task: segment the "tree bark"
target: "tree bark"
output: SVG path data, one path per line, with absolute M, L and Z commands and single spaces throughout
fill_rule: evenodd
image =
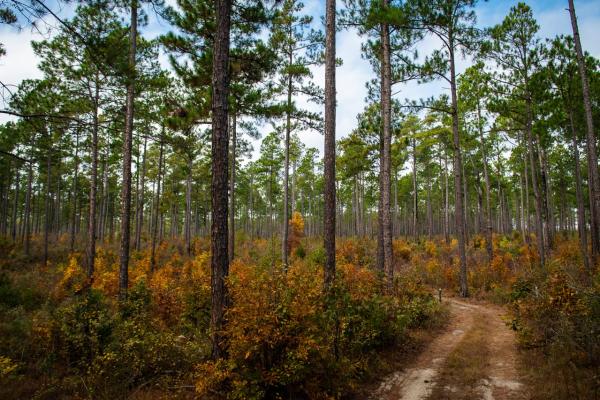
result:
M 288 248 L 289 226 L 289 171 L 291 123 L 292 93 L 293 89 L 292 74 L 288 75 L 287 99 L 286 120 L 284 146 L 284 166 L 283 189 L 284 193 L 283 204 L 282 239 L 282 262 L 284 270 L 287 270 L 288 264 Z M 290 67 L 293 62 L 293 50 L 290 44 L 288 64 Z M 291 42 L 292 30 L 291 25 L 289 33 Z
M 135 245 L 136 251 L 140 251 L 141 247 L 141 235 L 143 228 L 144 213 L 145 195 L 145 189 L 146 167 L 146 158 L 147 140 L 148 139 L 144 138 L 143 152 L 142 161 L 140 185 L 138 202 L 136 224 L 136 230 Z
M 50 197 L 51 175 L 51 160 L 50 149 L 48 149 L 46 164 L 47 169 L 46 172 L 47 176 L 46 183 L 45 206 L 44 242 L 43 261 L 43 265 L 46 267 L 48 264 L 48 251 L 50 224 Z
M 526 103 L 526 125 L 525 127 L 528 144 L 529 165 L 531 174 L 532 184 L 534 195 L 534 201 L 536 217 L 536 235 L 538 251 L 541 265 L 545 266 L 545 255 L 544 236 L 542 214 L 542 202 L 535 165 L 535 159 L 534 155 L 535 149 L 532 136 L 532 123 L 531 100 L 529 94 Z
M 97 183 L 98 157 L 98 131 L 99 123 L 98 119 L 99 101 L 99 83 L 98 74 L 96 74 L 93 119 L 91 147 L 91 156 L 90 188 L 88 214 L 88 235 L 87 258 L 87 273 L 88 283 L 90 286 L 93 280 L 96 249 L 96 205 Z
M 414 239 L 418 240 L 419 235 L 418 226 L 418 191 L 417 172 L 416 149 L 416 140 L 413 136 L 412 143 L 412 172 L 413 194 L 413 204 L 412 227 Z
M 76 140 L 74 160 L 75 165 L 75 169 L 73 179 L 72 213 L 71 217 L 70 236 L 70 252 L 73 252 L 75 247 L 76 223 L 77 210 L 78 202 L 78 178 L 79 160 L 78 156 L 79 144 L 79 131 L 76 134 Z
M 485 182 L 485 204 L 486 202 L 485 220 L 486 248 L 489 262 L 491 262 L 493 258 L 493 245 L 492 241 L 493 235 L 493 229 L 491 217 L 490 182 L 487 163 L 487 156 L 483 133 L 483 128 L 480 105 L 478 101 L 477 108 L 479 133 L 482 156 L 483 169 Z
M 380 28 L 381 32 L 381 110 L 382 117 L 381 174 L 381 191 L 380 195 L 381 199 L 380 218 L 381 225 L 380 230 L 380 237 L 383 260 L 383 271 L 385 275 L 385 285 L 388 290 L 392 289 L 393 279 L 393 263 L 392 240 L 390 207 L 391 199 L 391 58 L 390 29 L 388 23 L 382 23 Z M 389 0 L 382 0 L 381 4 L 384 11 L 389 5 Z
M 228 299 L 225 281 L 229 271 L 228 240 L 228 145 L 229 141 L 228 122 L 229 64 L 231 0 L 215 0 L 216 18 L 216 30 L 214 40 L 212 82 L 213 91 L 212 100 L 212 209 L 211 246 L 211 279 L 212 299 L 211 320 L 212 358 L 218 359 L 224 356 L 226 351 L 222 330 L 225 322 L 224 317 Z
M 585 216 L 585 208 L 583 196 L 583 192 L 581 182 L 581 172 L 577 136 L 574 125 L 573 111 L 570 108 L 568 112 L 569 116 L 569 123 L 571 132 L 572 140 L 573 153 L 575 168 L 576 202 L 577 200 L 577 220 L 580 248 L 584 265 L 584 266 L 589 275 L 591 272 L 588 249 Z
M 455 201 L 455 209 L 456 233 L 458 241 L 458 247 L 460 266 L 459 276 L 460 278 L 460 296 L 465 297 L 469 296 L 467 277 L 467 265 L 465 241 L 465 224 L 463 198 L 464 199 L 462 180 L 462 160 L 460 138 L 459 124 L 458 103 L 456 89 L 456 75 L 455 70 L 454 47 L 452 32 L 450 32 L 449 37 L 450 71 L 451 98 L 452 104 L 452 125 L 454 153 Z
M 336 5 L 336 0 L 326 0 L 326 30 L 325 105 L 324 172 L 324 245 L 326 256 L 324 274 L 324 280 L 325 290 L 329 288 L 335 277 L 335 233 L 336 217 L 335 213 L 336 197 L 335 172 L 336 102 L 336 73 L 335 56 L 336 52 L 335 39 L 336 19 L 335 21 Z
M 189 257 L 192 253 L 192 227 L 191 229 L 192 222 L 191 220 L 192 216 L 192 179 L 193 157 L 191 153 L 188 157 L 187 173 L 186 182 L 186 199 L 184 235 L 185 235 L 186 252 Z
M 24 251 L 27 256 L 30 254 L 30 246 L 31 230 L 30 226 L 31 204 L 32 187 L 33 177 L 33 168 L 31 160 L 28 166 L 28 171 L 27 190 L 25 202 L 24 221 L 24 230 L 23 228 L 24 236 Z
M 576 14 L 573 0 L 569 0 L 569 9 L 575 47 L 582 86 L 584 108 L 587 131 L 586 132 L 588 165 L 590 201 L 591 222 L 592 260 L 592 265 L 596 265 L 598 256 L 600 255 L 600 178 L 598 170 L 598 162 L 596 144 L 596 136 L 594 131 L 592 107 L 591 101 L 589 84 L 583 51 L 582 49 Z
M 235 244 L 235 191 L 236 175 L 237 129 L 237 112 L 235 109 L 231 114 L 232 119 L 231 124 L 231 169 L 229 186 L 229 238 L 228 243 L 229 247 L 228 252 L 230 264 L 234 258 Z
M 14 244 L 16 242 L 17 230 L 17 220 L 19 200 L 20 188 L 19 184 L 20 182 L 20 172 L 18 166 L 15 169 L 15 186 L 13 206 L 13 212 L 11 226 L 11 237 Z
M 132 144 L 136 71 L 137 24 L 138 7 L 137 0 L 131 0 L 131 9 L 128 62 L 129 74 L 127 88 L 125 129 L 124 133 L 123 148 L 123 184 L 121 194 L 121 230 L 119 284 L 119 298 L 122 302 L 127 298 L 128 280 L 128 270 L 130 250 L 131 185 L 131 172 Z
M 161 177 L 163 165 L 163 146 L 164 126 L 161 135 L 159 149 L 159 159 L 157 177 L 157 185 L 155 195 L 155 208 L 153 213 L 152 234 L 151 257 L 151 271 L 154 271 L 156 266 L 156 248 L 159 229 L 160 202 L 161 182 Z

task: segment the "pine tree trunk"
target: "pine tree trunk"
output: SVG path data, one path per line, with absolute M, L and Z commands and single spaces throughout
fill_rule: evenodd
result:
M 33 170 L 32 161 L 30 160 L 28 167 L 28 171 L 27 190 L 25 202 L 24 223 L 24 251 L 27 256 L 30 254 L 30 248 L 31 230 L 30 226 L 31 204 L 32 189 L 33 179 Z
M 75 169 L 73 179 L 72 213 L 71 217 L 70 236 L 70 247 L 69 245 L 70 252 L 73 252 L 75 247 L 76 223 L 77 212 L 78 202 L 78 178 L 79 160 L 78 156 L 79 144 L 79 134 L 77 131 L 76 138 L 75 153 L 74 157 Z
M 229 238 L 228 243 L 229 247 L 228 252 L 230 264 L 234 258 L 235 244 L 235 189 L 236 179 L 237 135 L 237 111 L 234 110 L 231 114 L 231 167 L 229 187 Z
M 99 121 L 98 117 L 99 107 L 99 83 L 98 74 L 96 74 L 93 119 L 91 147 L 91 160 L 90 183 L 90 188 L 88 214 L 88 235 L 87 258 L 87 273 L 88 283 L 90 286 L 93 280 L 96 249 L 96 197 L 97 193 L 98 149 L 98 135 Z
M 444 155 L 444 184 L 445 188 L 444 192 L 444 237 L 446 244 L 450 243 L 449 232 L 449 226 L 450 222 L 449 217 L 449 184 L 448 159 L 447 155 Z
M 335 277 L 335 245 L 336 241 L 335 236 L 336 217 L 335 213 L 336 203 L 335 163 L 336 113 L 336 73 L 335 69 L 336 45 L 336 22 L 335 18 L 336 0 L 326 0 L 326 15 L 325 90 L 325 116 L 324 161 L 324 246 L 326 255 L 324 273 L 324 281 L 325 289 L 329 288 Z
M 596 265 L 598 256 L 600 255 L 600 178 L 598 170 L 598 162 L 596 146 L 596 137 L 593 124 L 593 116 L 589 84 L 577 21 L 574 4 L 574 0 L 569 0 L 569 9 L 578 64 L 582 85 L 583 99 L 587 132 L 586 130 L 588 167 L 590 200 L 591 225 L 592 259 L 592 265 Z
M 418 240 L 419 235 L 418 226 L 418 191 L 417 172 L 416 149 L 416 140 L 414 137 L 412 140 L 412 172 L 413 194 L 413 206 L 412 227 L 414 239 Z
M 192 175 L 193 161 L 191 153 L 188 157 L 187 173 L 186 182 L 186 200 L 184 232 L 186 248 L 186 252 L 188 256 L 192 256 L 192 220 Z
M 390 208 L 391 198 L 391 89 L 391 58 L 390 29 L 388 23 L 381 23 L 381 30 L 381 109 L 383 126 L 382 126 L 381 183 L 381 219 L 380 237 L 383 256 L 383 270 L 385 274 L 386 286 L 388 290 L 391 289 L 393 282 L 393 263 L 392 240 Z M 387 9 L 389 5 L 389 0 L 382 0 L 382 9 Z
M 462 161 L 459 126 L 458 103 L 456 89 L 456 81 L 454 51 L 454 45 L 452 33 L 450 31 L 449 38 L 450 68 L 451 100 L 452 102 L 452 128 L 453 136 L 454 158 L 455 214 L 456 233 L 458 241 L 458 247 L 460 266 L 460 293 L 462 297 L 468 297 L 467 266 L 465 236 L 465 228 L 464 207 L 463 202 L 464 198 L 462 180 Z
M 534 202 L 536 217 L 536 231 L 538 252 L 540 257 L 540 262 L 543 267 L 545 264 L 545 255 L 544 236 L 542 214 L 542 200 L 538 183 L 537 172 L 535 166 L 535 158 L 534 154 L 535 150 L 532 134 L 532 124 L 531 99 L 528 97 L 526 101 L 526 127 L 525 127 L 529 150 L 529 165 L 531 174 L 532 184 L 534 195 Z
M 283 189 L 284 193 L 283 204 L 282 237 L 282 262 L 284 270 L 287 270 L 288 264 L 288 248 L 289 226 L 289 167 L 290 153 L 291 118 L 292 98 L 293 85 L 291 73 L 288 77 L 287 98 L 286 123 L 285 130 L 284 155 L 284 166 Z M 293 51 L 290 44 L 288 65 L 292 66 L 293 60 Z M 291 40 L 292 30 L 290 26 L 290 38 Z
M 212 188 L 211 271 L 212 305 L 211 315 L 212 357 L 218 359 L 224 356 L 226 351 L 222 330 L 225 322 L 224 317 L 228 299 L 225 281 L 229 271 L 228 240 L 228 145 L 229 141 L 228 122 L 229 62 L 231 0 L 215 0 L 216 18 L 216 29 L 214 41 L 212 81 L 213 92 L 212 99 Z
M 43 260 L 43 265 L 46 267 L 48 264 L 48 251 L 50 224 L 50 197 L 51 175 L 51 160 L 50 149 L 48 149 L 46 171 L 47 177 L 46 181 L 45 206 L 44 243 Z
M 577 212 L 577 222 L 579 238 L 580 248 L 585 269 L 589 274 L 591 271 L 588 249 L 585 216 L 585 208 L 583 196 L 583 192 L 581 182 L 581 172 L 577 136 L 574 125 L 573 111 L 569 108 L 569 122 L 572 138 L 573 155 L 575 167 L 575 180 L 576 190 Z
M 138 203 L 137 210 L 136 227 L 136 231 L 135 244 L 136 251 L 140 251 L 141 247 L 141 235 L 143 228 L 144 213 L 145 197 L 145 189 L 146 167 L 146 160 L 147 138 L 144 138 L 143 152 L 142 161 L 141 174 Z
M 60 147 L 58 151 L 59 155 L 57 162 L 56 170 L 57 178 L 57 183 L 56 196 L 54 204 L 55 211 L 54 214 L 54 222 L 53 233 L 55 233 L 55 239 L 57 243 L 60 237 L 61 225 L 61 182 L 61 162 L 62 160 L 60 156 Z
M 128 60 L 129 74 L 127 87 L 125 127 L 123 145 L 123 181 L 121 195 L 121 220 L 120 255 L 119 282 L 119 298 L 122 302 L 127 298 L 128 280 L 128 270 L 130 250 L 130 228 L 131 206 L 131 182 L 132 178 L 131 173 L 132 145 L 135 89 L 136 71 L 137 24 L 138 7 L 137 0 L 131 0 L 131 11 Z
M 14 244 L 16 242 L 17 230 L 17 220 L 19 200 L 20 189 L 19 185 L 20 181 L 20 172 L 17 166 L 15 170 L 15 187 L 13 203 L 13 209 L 11 227 L 11 237 Z
M 156 267 L 156 248 L 159 231 L 160 200 L 161 188 L 161 178 L 163 166 L 163 145 L 164 127 L 162 133 L 161 133 L 159 149 L 159 159 L 157 177 L 157 181 L 154 204 L 155 207 L 153 213 L 152 234 L 151 257 L 151 271 L 154 271 Z
M 479 133 L 482 156 L 483 169 L 485 182 L 485 203 L 486 201 L 485 220 L 486 248 L 488 256 L 490 263 L 493 258 L 493 245 L 492 241 L 493 235 L 493 229 L 491 217 L 490 181 L 487 163 L 487 156 L 483 133 L 483 129 L 480 106 L 478 101 L 477 108 Z

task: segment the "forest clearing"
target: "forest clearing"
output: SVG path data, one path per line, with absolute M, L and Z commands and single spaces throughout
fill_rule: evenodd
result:
M 597 151 L 600 120 L 600 47 L 594 37 L 600 18 L 599 0 L 505 1 L 447 0 L 183 0 L 0 0 L 0 399 L 214 399 L 551 400 L 600 398 L 600 176 Z

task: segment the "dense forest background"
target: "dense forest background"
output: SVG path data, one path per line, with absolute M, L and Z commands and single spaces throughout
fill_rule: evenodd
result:
M 42 77 L 13 84 L 0 79 L 4 122 L 0 126 L 0 380 L 6 397 L 194 396 L 241 398 L 337 398 L 361 392 L 358 387 L 382 373 L 379 354 L 386 347 L 404 351 L 414 331 L 442 326 L 447 314 L 430 293 L 432 287 L 508 305 L 523 348 L 538 355 L 542 376 L 531 377 L 533 387 L 554 374 L 564 378 L 548 392 L 536 390 L 540 398 L 599 395 L 600 253 L 600 180 L 597 151 L 600 116 L 600 61 L 581 47 L 574 1 L 565 1 L 563 21 L 572 34 L 543 38 L 530 5 L 516 3 L 496 26 L 480 26 L 476 20 L 477 0 L 342 1 L 327 0 L 322 21 L 309 15 L 300 1 L 180 0 L 171 5 L 160 2 L 92 0 L 69 5 L 73 15 L 65 16 L 43 1 L 1 1 L 0 23 L 52 33 L 31 43 Z M 336 82 L 336 31 L 353 29 L 362 42 L 361 55 L 373 69 L 369 82 Z M 366 84 L 365 108 L 358 114 L 351 132 L 336 131 L 336 104 L 349 101 L 336 96 L 336 87 Z M 439 94 L 425 98 L 405 98 L 403 87 L 439 83 Z M 149 20 L 165 23 L 164 33 L 150 40 L 142 33 Z M 324 141 L 323 151 L 305 143 L 308 134 Z

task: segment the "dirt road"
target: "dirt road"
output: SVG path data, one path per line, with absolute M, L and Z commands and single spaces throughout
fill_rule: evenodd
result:
M 428 345 L 412 365 L 387 377 L 371 396 L 371 400 L 473 399 L 494 400 L 519 400 L 527 398 L 523 385 L 519 380 L 517 369 L 517 357 L 514 332 L 508 328 L 502 318 L 505 312 L 502 308 L 489 304 L 478 304 L 462 299 L 449 298 L 444 301 L 450 306 L 451 319 L 446 329 Z

